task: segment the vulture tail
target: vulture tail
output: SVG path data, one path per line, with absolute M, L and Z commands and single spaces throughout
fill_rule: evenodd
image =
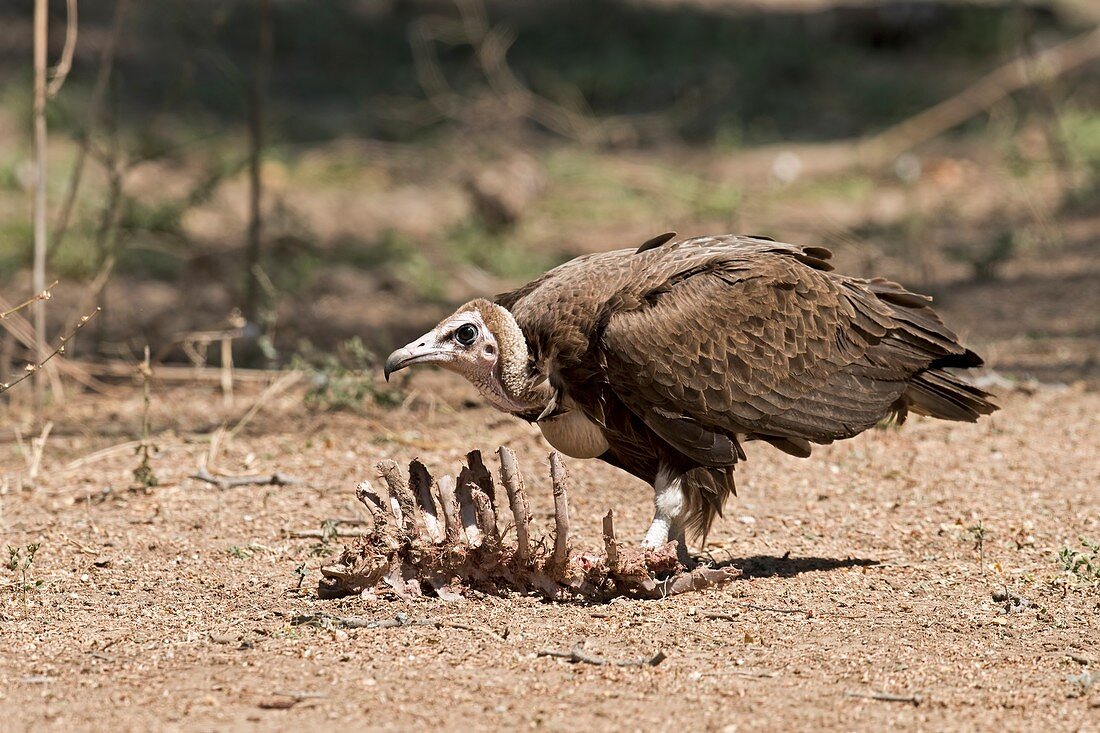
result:
M 954 421 L 975 422 L 979 416 L 990 414 L 1000 408 L 992 400 L 992 395 L 967 383 L 941 367 L 934 366 L 914 376 L 910 382 L 908 388 L 899 401 L 898 410 L 899 419 L 903 419 L 906 409 L 921 415 Z
M 686 503 L 686 533 L 703 545 L 715 518 L 721 516 L 723 503 L 731 494 L 736 495 L 733 471 L 735 467 L 731 465 L 724 467 L 697 467 L 684 474 L 682 487 Z

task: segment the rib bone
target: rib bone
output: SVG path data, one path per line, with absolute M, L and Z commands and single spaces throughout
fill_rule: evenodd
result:
M 456 495 L 454 479 L 449 475 L 444 475 L 436 483 L 445 522 L 445 535 L 444 542 L 449 546 L 457 546 L 461 540 L 463 534 L 460 516 L 460 510 Z
M 568 557 L 568 536 L 570 521 L 568 503 L 568 476 L 566 472 L 559 453 L 555 451 L 551 453 L 549 457 L 555 509 L 555 542 L 550 564 L 555 571 L 562 572 L 565 568 Z
M 432 478 L 424 465 L 418 460 L 414 459 L 409 465 L 409 488 L 415 497 L 420 511 L 424 529 L 429 542 L 438 544 L 445 540 L 445 530 L 440 518 L 431 489 L 432 485 Z
M 508 497 L 511 511 L 515 521 L 517 546 L 516 556 L 517 562 L 526 563 L 531 557 L 529 508 L 522 475 L 517 466 L 515 454 L 509 448 L 502 446 L 498 450 L 501 470 L 500 475 Z

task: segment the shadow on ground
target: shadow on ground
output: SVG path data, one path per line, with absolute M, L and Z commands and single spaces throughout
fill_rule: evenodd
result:
M 744 558 L 732 558 L 716 564 L 717 568 L 735 567 L 743 571 L 742 579 L 781 577 L 791 577 L 810 572 L 822 572 L 854 567 L 878 566 L 881 561 L 867 558 L 844 558 L 798 557 L 757 555 Z

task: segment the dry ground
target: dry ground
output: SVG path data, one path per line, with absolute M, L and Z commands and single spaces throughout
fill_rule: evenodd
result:
M 463 402 L 469 390 L 443 374 L 421 373 L 412 381 L 420 396 L 405 410 L 317 416 L 304 412 L 295 393 L 268 401 L 259 417 L 228 445 L 219 464 L 225 470 L 283 471 L 307 479 L 303 486 L 220 489 L 188 478 L 207 446 L 204 435 L 224 417 L 242 414 L 251 397 L 224 411 L 217 395 L 192 389 L 158 389 L 152 410 L 160 453 L 152 463 L 162 484 L 147 492 L 127 490 L 136 459 L 129 448 L 74 465 L 69 462 L 133 436 L 141 409 L 138 394 L 73 400 L 58 410 L 37 487 L 22 487 L 9 475 L 0 506 L 6 544 L 42 543 L 30 572 L 26 606 L 11 573 L 0 588 L 0 699 L 5 729 L 219 730 L 442 727 L 446 728 L 649 729 L 676 725 L 706 730 L 897 729 L 1100 730 L 1100 676 L 1100 593 L 1063 573 L 1055 554 L 1079 535 L 1100 539 L 1100 461 L 1095 438 L 1100 395 L 1080 385 L 1004 395 L 1004 411 L 976 426 L 921 420 L 816 451 L 812 461 L 799 461 L 755 445 L 740 472 L 740 492 L 706 545 L 713 558 L 745 568 L 745 577 L 722 589 L 659 602 L 620 601 L 606 606 L 545 603 L 533 598 L 476 598 L 455 604 L 315 599 L 316 568 L 330 549 L 288 535 L 335 517 L 359 516 L 352 489 L 378 459 L 422 457 L 435 471 L 453 470 L 464 450 L 509 443 L 521 456 L 538 519 L 548 521 L 550 504 L 544 447 L 532 428 Z M 640 535 L 647 520 L 648 487 L 596 462 L 572 461 L 577 541 L 596 543 L 600 515 L 615 506 L 625 535 Z M 292 625 L 293 616 L 320 613 L 373 618 L 450 619 L 474 629 L 422 626 L 344 632 Z M 536 656 L 542 649 L 568 649 L 580 641 L 591 652 L 618 659 L 643 658 L 663 649 L 669 659 L 653 669 L 595 667 Z M 992 594 L 1005 587 L 1028 600 L 1027 608 L 1008 614 Z M 15 469 L 21 460 L 14 443 L 3 443 L 2 465 Z M 877 693 L 917 696 L 919 704 L 858 697 Z M 984 568 L 970 527 L 984 525 Z M 299 591 L 295 569 L 304 562 L 310 572 Z M 713 609 L 729 614 L 728 620 L 703 617 Z

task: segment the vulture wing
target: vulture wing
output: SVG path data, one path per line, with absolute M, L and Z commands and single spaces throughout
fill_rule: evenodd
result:
M 823 249 L 761 244 L 700 250 L 699 261 L 676 269 L 664 281 L 643 291 L 610 299 L 603 314 L 598 346 L 610 390 L 663 440 L 702 466 L 732 465 L 738 455 L 737 436 L 766 440 L 794 455 L 809 455 L 808 441 L 823 443 L 852 436 L 911 406 L 928 414 L 970 420 L 994 408 L 981 400 L 984 394 L 937 370 L 930 380 L 916 380 L 929 397 L 913 390 L 912 379 L 926 369 L 941 366 L 971 366 L 981 361 L 962 347 L 928 307 L 928 300 L 885 281 L 866 281 L 829 274 Z

